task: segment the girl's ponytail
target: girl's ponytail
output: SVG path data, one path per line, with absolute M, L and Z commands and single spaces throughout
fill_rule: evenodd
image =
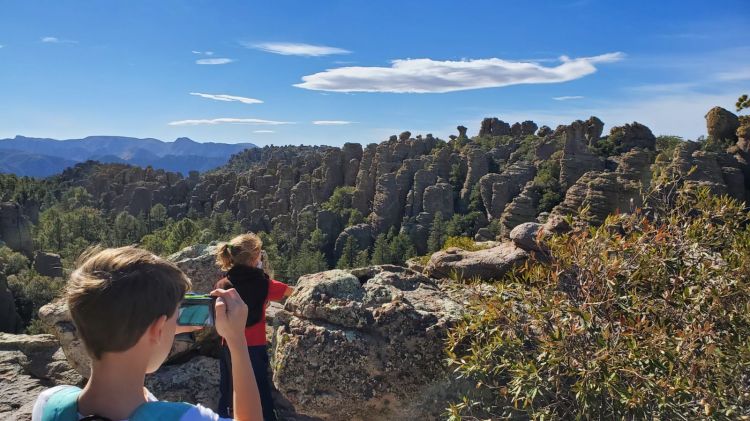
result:
M 221 243 L 218 248 L 216 258 L 216 264 L 220 267 L 222 271 L 228 271 L 234 264 L 232 253 L 232 245 L 229 243 Z

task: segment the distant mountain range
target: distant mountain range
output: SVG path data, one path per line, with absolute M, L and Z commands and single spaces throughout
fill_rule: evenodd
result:
M 123 163 L 144 167 L 148 166 L 187 174 L 190 170 L 207 171 L 226 164 L 230 156 L 243 150 L 256 147 L 253 143 L 230 144 L 208 142 L 200 143 L 184 137 L 168 142 L 150 138 L 143 139 L 117 136 L 91 136 L 81 139 L 62 140 L 17 136 L 12 139 L 0 139 L 0 172 L 17 174 L 22 176 L 45 177 L 55 174 L 77 163 L 94 160 L 105 163 Z

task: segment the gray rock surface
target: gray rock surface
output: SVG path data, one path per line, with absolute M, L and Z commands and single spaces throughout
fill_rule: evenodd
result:
M 15 251 L 21 252 L 28 257 L 31 257 L 33 253 L 33 243 L 31 235 L 31 221 L 24 215 L 22 207 L 17 203 L 11 202 L 0 203 L 0 241 L 4 242 L 6 246 Z
M 39 394 L 45 389 L 56 385 L 65 384 L 82 386 L 83 378 L 70 367 L 58 343 L 52 335 L 16 335 L 4 333 L 0 333 L 0 419 L 26 421 L 30 420 L 34 402 Z
M 725 140 L 736 141 L 738 137 L 737 135 L 737 131 L 740 126 L 740 123 L 737 115 L 719 106 L 712 108 L 705 116 L 708 136 L 717 140 Z
M 276 316 L 284 321 L 276 333 L 274 355 L 274 383 L 279 390 L 301 413 L 329 420 L 348 420 L 439 419 L 444 408 L 446 397 L 452 393 L 450 375 L 444 364 L 443 345 L 448 328 L 460 318 L 463 307 L 439 289 L 434 281 L 408 269 L 392 266 L 379 266 L 350 271 L 333 270 L 300 278 L 297 289 L 287 302 L 284 311 Z
M 472 280 L 477 279 L 488 281 L 499 279 L 509 271 L 526 261 L 528 257 L 528 253 L 511 242 L 507 242 L 493 247 L 477 251 L 468 251 L 457 248 L 450 248 L 432 255 L 423 273 L 433 278 L 446 279 Z

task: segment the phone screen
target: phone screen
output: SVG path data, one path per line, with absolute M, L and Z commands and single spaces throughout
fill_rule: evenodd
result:
M 177 324 L 184 326 L 214 326 L 214 301 L 212 297 L 204 296 L 196 296 L 186 295 L 179 307 L 178 314 Z

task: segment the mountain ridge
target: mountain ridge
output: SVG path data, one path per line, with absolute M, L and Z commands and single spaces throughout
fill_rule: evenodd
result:
M 225 164 L 231 156 L 246 149 L 258 147 L 251 143 L 226 144 L 215 142 L 198 142 L 186 137 L 180 137 L 168 142 L 153 138 L 141 138 L 98 135 L 75 139 L 36 138 L 18 135 L 13 138 L 0 139 L 0 172 L 11 173 L 22 176 L 44 177 L 56 174 L 75 164 L 89 160 L 95 160 L 105 163 L 125 163 L 144 167 L 148 166 L 186 174 L 192 171 L 204 172 Z M 24 165 L 17 164 L 24 161 Z

